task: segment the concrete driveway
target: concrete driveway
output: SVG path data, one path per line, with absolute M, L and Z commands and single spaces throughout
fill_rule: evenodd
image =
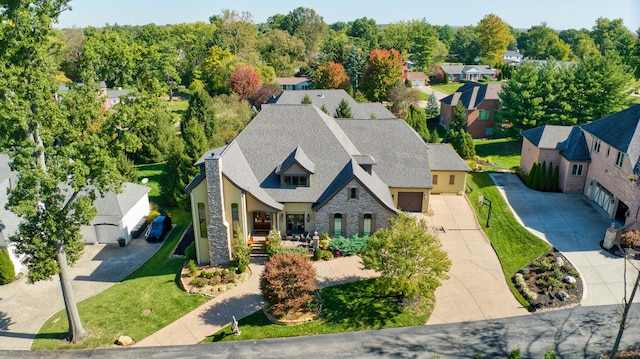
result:
M 417 215 L 427 220 L 429 227 L 437 233 L 452 262 L 450 276 L 436 292 L 436 305 L 434 311 L 427 324 L 437 324 L 462 322 L 528 315 L 528 311 L 520 305 L 509 290 L 497 256 L 477 222 L 474 211 L 465 196 L 449 195 L 430 195 L 430 205 L 433 209 L 434 216 Z
M 600 248 L 599 242 L 604 238 L 605 230 L 610 224 L 603 212 L 593 206 L 584 195 L 576 193 L 548 193 L 535 191 L 528 188 L 512 173 L 493 173 L 491 177 L 499 190 L 510 206 L 519 222 L 531 232 L 550 243 L 564 254 L 580 273 L 583 280 L 584 288 L 582 306 L 621 304 L 625 288 L 624 279 L 625 261 L 621 258 L 611 255 Z M 627 293 L 631 291 L 637 273 L 634 268 L 628 265 L 629 272 L 626 279 Z M 631 261 L 635 266 L 640 268 L 638 261 Z M 636 296 L 635 302 L 640 302 L 640 296 Z
M 59 280 L 56 275 L 53 280 L 27 284 L 26 276 L 15 282 L 0 287 L 0 349 L 15 350 L 30 350 L 33 340 L 44 322 L 51 316 L 64 308 Z M 150 243 L 141 238 L 132 240 L 126 247 L 121 248 L 116 244 L 87 245 L 83 256 L 71 269 L 72 281 L 75 297 L 78 302 L 101 292 L 120 281 L 140 266 L 162 246 L 162 242 Z

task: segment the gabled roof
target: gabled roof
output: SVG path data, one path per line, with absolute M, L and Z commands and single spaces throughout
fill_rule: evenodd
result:
M 457 171 L 470 172 L 471 170 L 464 160 L 457 154 L 449 144 L 443 143 L 430 143 L 426 145 L 428 149 L 429 158 L 429 162 L 432 171 Z
M 275 83 L 281 85 L 296 85 L 301 84 L 307 82 L 309 82 L 309 79 L 305 77 L 290 77 L 284 78 L 280 77 L 276 77 L 274 80 Z
M 627 109 L 602 118 L 587 124 L 581 125 L 582 129 L 610 145 L 616 149 L 628 155 L 632 165 L 638 164 L 640 157 L 640 105 L 635 105 Z
M 290 166 L 296 163 L 309 173 L 312 174 L 315 172 L 315 165 L 306 155 L 299 145 L 276 169 L 276 174 L 280 174 L 287 170 Z
M 502 84 L 493 83 L 489 84 L 483 84 L 475 82 L 467 82 L 454 93 L 442 99 L 441 102 L 451 106 L 455 106 L 461 101 L 464 107 L 470 110 L 475 109 L 485 100 L 499 100 L 499 95 L 498 95 L 502 88 Z
M 548 149 L 559 150 L 560 154 L 567 160 L 575 162 L 586 162 L 590 161 L 590 155 L 588 147 L 582 131 L 579 127 L 573 126 L 566 126 L 546 125 L 523 131 L 522 136 L 529 140 L 532 144 L 541 149 Z
M 97 207 L 97 216 L 112 216 L 121 217 L 128 213 L 138 201 L 150 191 L 149 187 L 128 182 L 124 182 L 122 188 L 122 192 L 118 193 L 110 192 L 105 193 L 103 197 L 97 196 L 93 203 Z
M 443 71 L 448 74 L 460 74 L 476 72 L 477 73 L 491 75 L 496 73 L 496 69 L 488 65 L 440 65 Z
M 371 155 L 377 163 L 372 169 L 389 187 L 400 188 L 432 188 L 428 151 L 423 139 L 403 120 L 395 118 L 391 119 L 367 120 L 363 119 L 356 120 L 352 119 L 340 119 L 336 121 L 362 154 Z
M 271 103 L 284 105 L 288 104 L 293 105 L 301 104 L 306 94 L 311 99 L 311 103 L 319 109 L 324 106 L 331 116 L 335 116 L 337 108 L 342 100 L 346 100 L 350 107 L 353 118 L 360 118 L 364 119 L 375 118 L 395 118 L 395 116 L 380 103 L 358 103 L 342 89 L 325 89 L 321 90 L 312 90 L 284 91 L 274 99 L 268 102 Z
M 332 198 L 353 179 L 359 182 L 380 203 L 391 211 L 398 212 L 394 205 L 393 199 L 390 194 L 389 187 L 374 174 L 370 175 L 359 166 L 354 160 L 350 160 L 326 190 L 312 207 L 313 211 L 319 209 Z
M 428 76 L 423 72 L 407 72 L 406 74 L 406 78 L 409 80 L 424 80 L 428 79 Z

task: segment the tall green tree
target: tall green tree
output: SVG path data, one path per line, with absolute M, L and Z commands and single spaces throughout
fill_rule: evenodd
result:
M 483 62 L 494 65 L 500 64 L 504 62 L 504 55 L 509 45 L 513 39 L 513 35 L 510 26 L 495 14 L 489 14 L 482 18 L 476 28 L 480 45 L 480 56 Z
M 381 274 L 377 281 L 377 288 L 384 294 L 401 298 L 416 299 L 422 297 L 433 301 L 435 291 L 448 276 L 451 263 L 438 238 L 428 232 L 427 223 L 423 220 L 419 220 L 404 213 L 400 213 L 390 220 L 390 226 L 376 231 L 367 241 L 367 246 L 361 256 L 362 263 L 365 269 L 373 269 Z
M 402 58 L 400 54 L 397 50 L 372 50 L 363 75 L 361 87 L 363 92 L 369 101 L 381 102 L 387 99 L 389 90 L 394 86 L 399 79 L 402 73 Z
M 410 104 L 407 112 L 406 121 L 421 137 L 425 143 L 431 142 L 431 136 L 429 131 L 427 127 L 427 117 L 424 109 L 418 107 L 413 104 Z
M 296 68 L 300 67 L 304 62 L 305 58 L 305 44 L 298 38 L 281 29 L 272 29 L 260 35 L 259 45 L 263 60 L 270 66 L 274 68 L 277 76 L 285 77 L 289 77 L 293 75 Z
M 234 10 L 227 9 L 223 9 L 221 15 L 215 15 L 210 17 L 210 23 L 215 24 L 218 32 L 220 33 L 232 54 L 240 57 L 248 61 L 252 60 L 256 56 L 256 43 L 258 32 L 258 28 L 254 23 L 252 14 L 248 11 L 238 12 Z
M 426 116 L 429 118 L 433 118 L 437 116 L 440 112 L 440 108 L 439 103 L 433 91 L 432 92 L 427 100 L 426 112 Z
M 517 39 L 518 47 L 528 58 L 535 59 L 554 59 L 559 61 L 563 61 L 567 60 L 571 51 L 570 46 L 560 39 L 558 33 L 554 30 L 546 26 L 546 22 L 537 26 L 533 26 L 526 32 L 522 33 L 520 37 Z
M 375 20 L 364 17 L 354 20 L 350 25 L 346 33 L 349 36 L 355 38 L 355 44 L 361 48 L 363 52 L 367 53 L 372 50 L 378 48 L 378 26 Z
M 28 277 L 30 282 L 50 279 L 54 274 L 59 276 L 69 327 L 67 339 L 75 343 L 87 335 L 78 312 L 71 284 L 69 266 L 80 258 L 83 248 L 80 231 L 81 225 L 88 225 L 96 212 L 92 204 L 97 194 L 120 189 L 120 178 L 115 161 L 109 150 L 111 144 L 102 133 L 104 120 L 101 116 L 101 104 L 96 95 L 99 91 L 96 83 L 88 83 L 80 87 L 72 87 L 61 102 L 53 101 L 57 87 L 53 81 L 55 70 L 52 65 L 51 57 L 53 33 L 52 23 L 68 6 L 67 1 L 13 1 L 4 4 L 0 13 L 0 87 L 4 101 L 0 101 L 0 149 L 10 155 L 12 170 L 18 173 L 19 181 L 9 192 L 7 208 L 23 219 L 16 234 L 9 239 L 16 244 L 16 252 L 23 256 L 23 262 L 29 269 Z
M 507 135 L 518 137 L 521 131 L 539 126 L 544 123 L 541 123 L 545 116 L 545 109 L 543 105 L 543 99 L 539 97 L 536 89 L 538 85 L 538 70 L 533 63 L 529 63 L 519 66 L 513 77 L 503 86 L 502 90 L 499 94 L 503 107 L 499 112 L 498 119 Z
M 459 102 L 453 107 L 451 116 L 450 121 L 450 129 L 456 131 L 462 130 L 466 132 L 468 124 L 467 115 L 467 111 L 465 107 L 461 101 L 457 101 Z
M 303 7 L 298 7 L 282 18 L 279 28 L 287 31 L 293 36 L 295 36 L 301 40 L 305 44 L 306 54 L 309 55 L 313 52 L 318 50 L 323 42 L 328 31 L 328 27 L 321 16 L 312 9 Z
M 450 45 L 450 52 L 452 55 L 456 55 L 458 60 L 466 64 L 472 64 L 476 63 L 476 58 L 480 57 L 480 40 L 475 27 L 471 26 L 464 26 L 456 29 L 453 40 Z
M 362 58 L 360 50 L 356 47 L 352 46 L 350 50 L 345 63 L 344 66 L 346 74 L 350 79 L 352 88 L 354 89 L 354 92 L 358 90 L 359 86 L 359 81 L 362 75 L 364 64 L 365 63 Z
M 621 18 L 611 20 L 607 18 L 601 17 L 596 20 L 596 23 L 592 29 L 591 35 L 594 40 L 595 44 L 599 47 L 601 54 L 606 55 L 608 52 L 613 51 L 617 52 L 621 59 L 628 65 L 632 58 L 633 48 L 636 40 L 634 35 L 624 24 Z
M 221 144 L 216 135 L 217 133 L 217 123 L 213 100 L 206 91 L 196 83 L 192 85 L 189 101 L 189 105 L 183 116 L 181 123 L 181 131 L 184 132 L 185 128 L 192 119 L 196 119 L 204 128 L 205 136 L 208 140 L 209 147 L 213 148 Z
M 339 118 L 353 118 L 353 116 L 351 112 L 351 109 L 348 103 L 345 99 L 342 99 L 336 109 L 336 117 Z

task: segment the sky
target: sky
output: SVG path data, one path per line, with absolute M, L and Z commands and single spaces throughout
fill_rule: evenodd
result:
M 56 28 L 114 25 L 142 25 L 152 23 L 159 25 L 201 21 L 208 22 L 209 16 L 220 14 L 225 9 L 251 12 L 255 23 L 261 23 L 274 14 L 287 14 L 298 6 L 314 9 L 328 25 L 340 21 L 346 22 L 365 17 L 375 19 L 378 24 L 385 24 L 414 19 L 425 19 L 429 24 L 457 26 L 475 25 L 487 14 L 494 13 L 514 28 L 523 29 L 546 22 L 547 26 L 559 30 L 572 28 L 577 29 L 584 28 L 591 29 L 599 16 L 611 19 L 622 18 L 626 27 L 635 33 L 640 27 L 640 0 L 531 0 L 527 1 L 509 0 L 421 0 L 387 1 L 375 0 L 366 1 L 352 0 L 301 0 L 297 2 L 254 0 L 213 1 L 199 0 L 110 0 L 106 1 L 86 0 L 71 0 L 70 4 L 73 10 L 62 13 Z

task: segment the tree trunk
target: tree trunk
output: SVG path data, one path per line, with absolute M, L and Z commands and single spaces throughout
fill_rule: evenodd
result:
M 60 268 L 60 271 L 59 275 L 65 308 L 68 320 L 68 326 L 69 330 L 67 338 L 71 343 L 76 343 L 83 339 L 86 333 L 81 322 L 80 316 L 74 296 L 71 281 L 66 255 L 63 244 L 59 242 L 58 247 L 57 261 Z

